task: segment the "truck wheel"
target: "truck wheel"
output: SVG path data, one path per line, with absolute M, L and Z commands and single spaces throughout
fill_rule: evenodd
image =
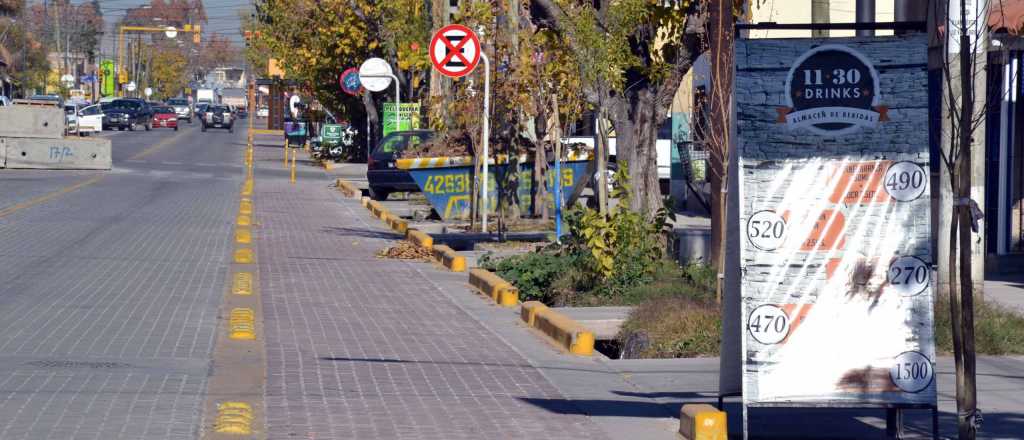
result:
M 383 201 L 387 199 L 389 192 L 378 187 L 370 186 L 368 192 L 371 199 L 378 201 Z

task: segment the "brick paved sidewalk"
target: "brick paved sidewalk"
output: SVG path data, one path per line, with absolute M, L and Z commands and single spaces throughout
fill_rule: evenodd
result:
M 396 237 L 370 217 L 357 201 L 343 199 L 322 171 L 300 173 L 298 184 L 290 184 L 279 161 L 280 149 L 257 148 L 257 197 L 255 239 L 264 312 L 264 328 L 267 357 L 266 409 L 268 438 L 449 439 L 536 438 L 595 439 L 607 437 L 591 419 L 563 406 L 572 406 L 546 378 L 524 358 L 456 304 L 421 269 L 423 264 L 379 259 L 373 255 Z

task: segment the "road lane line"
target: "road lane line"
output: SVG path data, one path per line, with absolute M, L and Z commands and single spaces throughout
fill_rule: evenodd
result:
M 33 199 L 0 209 L 0 219 L 18 211 L 39 205 L 62 195 L 67 194 L 100 181 L 104 176 L 95 176 L 88 179 Z
M 36 206 L 58 197 L 75 191 L 82 188 L 96 183 L 103 179 L 106 175 L 99 175 L 85 180 L 30 200 L 0 209 L 0 219 L 21 210 Z M 181 132 L 154 145 L 126 160 L 126 162 L 141 162 L 139 159 L 155 152 L 177 139 L 187 132 Z
M 158 151 L 168 145 L 182 136 L 190 132 L 182 131 L 178 133 L 130 157 L 128 160 L 136 160 L 141 159 L 150 155 Z

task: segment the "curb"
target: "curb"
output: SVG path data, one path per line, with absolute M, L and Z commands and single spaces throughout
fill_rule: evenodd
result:
M 336 185 L 342 193 L 348 197 L 355 197 L 361 193 L 355 185 L 343 179 L 339 178 L 336 181 Z
M 462 256 L 448 246 L 444 245 L 434 245 L 432 249 L 435 259 L 441 264 L 453 272 L 462 272 L 466 270 L 465 257 Z
M 594 351 L 595 338 L 593 332 L 574 320 L 549 308 L 540 302 L 534 301 L 523 302 L 520 315 L 522 320 L 530 327 L 536 329 L 551 339 L 557 345 L 575 355 L 584 356 L 591 356 Z
M 408 229 L 406 235 L 406 239 L 410 241 L 418 246 L 430 249 L 433 247 L 433 238 L 428 234 L 423 232 L 416 229 Z
M 506 307 L 513 307 L 518 305 L 518 290 L 510 283 L 494 273 L 480 268 L 474 268 L 469 270 L 469 284 L 491 298 L 499 305 Z

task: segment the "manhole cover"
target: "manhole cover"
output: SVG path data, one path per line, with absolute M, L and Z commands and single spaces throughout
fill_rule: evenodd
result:
M 81 361 L 59 360 L 41 360 L 27 363 L 27 365 L 43 368 L 75 368 L 82 369 L 86 368 L 91 369 L 106 369 L 130 367 L 132 365 L 128 364 L 115 362 L 97 362 Z

